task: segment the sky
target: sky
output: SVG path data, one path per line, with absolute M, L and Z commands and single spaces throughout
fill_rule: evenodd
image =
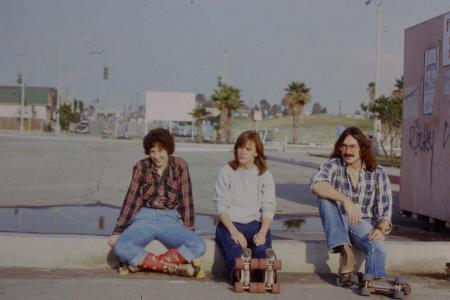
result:
M 450 0 L 374 0 L 367 6 L 363 0 L 115 0 L 0 0 L 0 85 L 15 85 L 19 73 L 23 73 L 26 85 L 60 87 L 61 93 L 80 98 L 88 103 L 99 96 L 102 105 L 122 110 L 124 106 L 134 106 L 143 103 L 144 91 L 165 91 L 199 93 L 210 96 L 217 87 L 217 77 L 221 76 L 224 82 L 240 89 L 242 99 L 255 105 L 262 99 L 279 104 L 289 83 L 293 81 L 304 82 L 311 90 L 311 103 L 305 110 L 311 110 L 312 104 L 318 102 L 331 113 L 352 113 L 360 108 L 360 103 L 368 101 L 367 86 L 370 81 L 375 81 L 375 60 L 377 4 L 381 9 L 380 94 L 390 94 L 396 79 L 403 74 L 404 29 L 450 11 Z M 109 69 L 109 80 L 102 80 L 102 69 L 106 65 Z

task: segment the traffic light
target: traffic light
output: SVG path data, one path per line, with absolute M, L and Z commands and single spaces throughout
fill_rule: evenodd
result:
M 22 77 L 22 74 L 20 73 L 18 74 L 17 83 L 18 85 L 22 84 L 22 79 L 23 81 Z
M 109 74 L 109 68 L 106 66 L 104 66 L 103 71 L 103 78 L 104 80 L 108 80 Z

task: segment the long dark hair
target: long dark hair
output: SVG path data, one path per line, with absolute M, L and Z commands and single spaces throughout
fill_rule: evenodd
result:
M 362 131 L 362 130 L 356 127 L 350 127 L 345 129 L 340 136 L 336 142 L 334 146 L 333 152 L 331 153 L 330 158 L 334 158 L 337 157 L 341 158 L 342 154 L 340 148 L 342 146 L 343 142 L 348 135 L 350 135 L 357 140 L 359 148 L 360 148 L 359 152 L 361 159 L 365 164 L 367 169 L 372 172 L 376 169 L 376 165 L 377 165 L 375 157 L 371 149 L 372 145 L 371 141 Z
M 238 154 L 237 153 L 238 148 L 245 147 L 248 141 L 254 142 L 256 150 L 258 156 L 255 159 L 255 164 L 258 168 L 259 172 L 259 175 L 262 175 L 267 169 L 266 161 L 266 157 L 264 153 L 264 147 L 260 138 L 259 134 L 255 131 L 246 131 L 241 133 L 235 143 L 234 148 L 234 160 L 227 162 L 233 170 L 236 170 L 239 166 Z

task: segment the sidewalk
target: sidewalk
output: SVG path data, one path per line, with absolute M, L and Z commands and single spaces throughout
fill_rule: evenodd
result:
M 87 299 L 106 300 L 139 299 L 144 300 L 215 299 L 219 300 L 246 299 L 284 299 L 345 300 L 362 299 L 357 288 L 345 288 L 335 287 L 335 275 L 301 274 L 292 274 L 280 273 L 281 292 L 278 296 L 270 293 L 260 294 L 253 294 L 246 292 L 240 294 L 234 293 L 229 284 L 225 282 L 223 278 L 210 277 L 200 280 L 182 277 L 177 277 L 154 273 L 138 273 L 127 276 L 121 276 L 111 270 L 43 270 L 15 268 L 0 268 L 0 299 L 5 300 L 29 299 L 38 300 L 72 300 Z M 412 294 L 404 299 L 427 300 L 448 300 L 450 295 L 450 282 L 447 277 L 406 276 L 406 278 L 412 289 Z M 386 296 L 373 295 L 369 299 L 392 299 Z

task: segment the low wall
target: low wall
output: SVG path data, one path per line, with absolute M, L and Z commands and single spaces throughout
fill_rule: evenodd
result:
M 117 258 L 106 243 L 107 237 L 72 235 L 51 235 L 11 234 L 5 233 L 0 235 L 0 267 L 60 268 L 77 269 L 91 269 L 114 268 L 118 266 Z M 446 262 L 450 262 L 450 242 L 444 242 L 387 241 L 386 245 L 388 253 L 387 264 L 387 272 L 392 273 L 409 273 L 413 274 L 428 273 L 442 273 Z M 272 244 L 278 257 L 282 260 L 283 272 L 302 273 L 328 273 L 337 271 L 340 255 L 328 253 L 324 241 L 310 241 L 276 240 Z M 212 238 L 205 238 L 207 249 L 203 259 L 203 268 L 214 273 L 225 271 L 224 261 L 221 253 Z M 146 248 L 157 254 L 165 251 L 165 247 L 159 242 L 153 242 Z M 364 259 L 359 251 L 356 256 L 359 263 Z M 362 264 L 360 270 L 364 270 Z

